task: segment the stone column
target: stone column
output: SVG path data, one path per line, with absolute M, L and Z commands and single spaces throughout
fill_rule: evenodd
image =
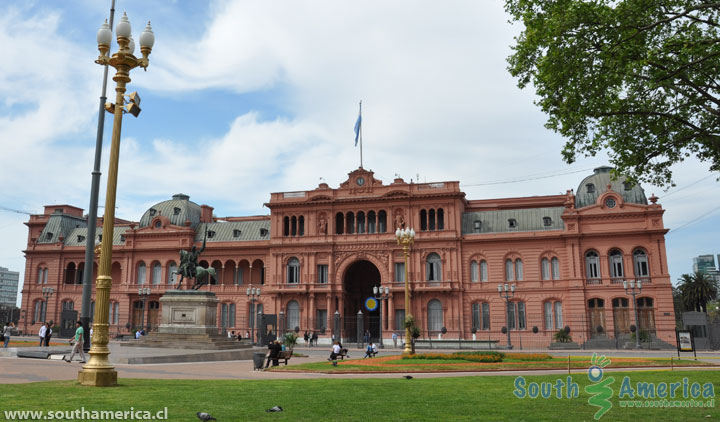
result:
M 327 322 L 328 323 L 326 325 L 327 329 L 331 329 L 332 325 L 332 321 L 334 310 L 331 305 L 332 305 L 332 296 L 329 292 L 326 295 Z
M 307 329 L 310 330 L 314 329 L 314 325 L 313 322 L 315 318 L 315 296 L 312 292 L 309 295 L 309 301 L 308 316 L 307 321 L 308 319 Z
M 387 305 L 388 309 L 387 312 L 387 318 L 386 318 L 388 325 L 387 329 L 390 331 L 394 331 L 395 329 L 395 324 L 394 320 L 395 316 L 394 309 L 394 300 L 393 293 L 390 293 L 390 294 L 387 300 L 388 304 Z

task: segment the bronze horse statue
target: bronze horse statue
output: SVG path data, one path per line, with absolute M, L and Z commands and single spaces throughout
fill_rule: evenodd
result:
M 208 284 L 212 281 L 217 282 L 215 268 L 211 267 L 205 268 L 198 265 L 198 257 L 205 250 L 207 235 L 207 229 L 206 227 L 205 235 L 201 249 L 199 251 L 194 244 L 190 250 L 180 250 L 180 266 L 177 273 L 181 275 L 176 289 L 181 291 L 183 279 L 194 279 L 194 283 L 191 288 L 197 290 L 204 285 Z

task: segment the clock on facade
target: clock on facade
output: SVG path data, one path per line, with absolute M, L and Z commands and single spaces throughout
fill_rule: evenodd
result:
M 365 182 L 365 179 L 362 177 L 358 177 L 356 180 L 357 185 L 359 186 L 363 186 Z
M 614 198 L 608 198 L 607 200 L 606 198 L 605 205 L 609 208 L 613 208 L 616 206 L 616 202 Z

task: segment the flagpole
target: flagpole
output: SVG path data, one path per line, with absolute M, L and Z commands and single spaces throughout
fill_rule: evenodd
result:
M 363 157 L 362 153 L 363 149 L 362 138 L 362 120 L 361 123 L 359 130 L 360 152 L 360 168 L 363 168 Z M 362 99 L 360 102 L 360 114 L 361 116 L 362 108 Z

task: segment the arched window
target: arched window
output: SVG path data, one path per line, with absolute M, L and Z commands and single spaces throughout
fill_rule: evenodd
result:
M 298 219 L 298 235 L 300 236 L 304 236 L 304 216 L 299 216 Z
M 39 267 L 38 270 L 38 277 L 37 284 L 47 284 L 48 274 L 48 269 L 45 267 Z
M 152 266 L 152 281 L 151 279 L 152 284 L 161 284 L 162 280 L 162 268 L 160 263 L 159 262 L 155 262 Z
M 290 218 L 287 216 L 286 215 L 283 219 L 283 235 L 286 237 L 290 235 Z
M 553 257 L 551 260 L 552 279 L 554 280 L 558 280 L 560 279 L 560 275 L 559 260 L 557 257 Z
M 428 213 L 428 226 L 429 230 L 434 231 L 436 228 L 436 213 L 434 209 L 430 209 Z
M 518 282 L 523 280 L 523 267 L 522 260 L 518 258 L 518 259 L 515 260 L 515 278 Z
M 514 272 L 513 263 L 511 259 L 507 259 L 505 263 L 506 281 L 513 281 L 515 280 L 514 276 Z
M 443 324 L 443 313 L 442 304 L 439 299 L 434 299 L 429 301 L 427 309 L 428 315 L 428 330 L 432 332 L 433 331 L 441 331 Z
M 369 211 L 368 214 L 368 233 L 373 234 L 376 232 L 376 215 L 375 211 Z
M 365 215 L 363 211 L 359 211 L 357 215 L 357 231 L 355 231 L 359 234 L 364 234 L 365 232 Z
M 348 212 L 346 215 L 346 226 L 347 234 L 353 234 L 354 232 L 355 221 L 354 214 L 353 212 Z
M 138 265 L 137 270 L 137 284 L 146 284 L 146 267 L 145 263 L 141 261 Z
M 44 314 L 45 302 L 41 299 L 39 299 L 34 302 L 33 311 L 33 319 L 31 323 L 34 324 L 37 322 L 43 322 Z
M 74 302 L 71 300 L 64 300 L 62 303 L 62 310 L 73 310 L 74 308 Z
M 293 300 L 288 302 L 286 308 L 286 316 L 287 320 L 286 329 L 291 331 L 300 326 L 300 311 L 298 301 Z
M 378 233 L 385 233 L 387 229 L 387 215 L 385 211 L 381 210 L 378 214 Z
M 548 259 L 544 257 L 541 261 L 541 279 L 544 280 L 549 280 L 550 278 L 550 263 Z
M 436 253 L 432 253 L 428 255 L 426 263 L 426 281 L 442 281 L 442 271 L 441 260 L 440 256 Z
M 637 277 L 649 277 L 649 269 L 647 255 L 643 249 L 637 249 L 633 252 L 634 270 L 634 275 Z
M 336 225 L 335 223 L 336 229 L 336 234 L 340 235 L 344 233 L 344 217 L 342 213 L 338 212 L 336 215 Z
M 488 280 L 488 266 L 486 261 L 481 259 L 480 264 L 480 281 L 483 282 L 487 282 Z
M 168 264 L 168 268 L 167 281 L 168 284 L 174 284 L 176 281 L 177 270 L 178 271 L 177 265 L 174 261 L 170 261 Z
M 599 279 L 601 278 L 599 266 L 599 257 L 596 251 L 590 251 L 586 252 L 585 256 L 586 266 L 586 277 L 589 279 Z
M 76 270 L 75 264 L 71 262 L 67 266 L 65 272 L 65 284 L 75 284 Z
M 473 260 L 470 264 L 470 281 L 473 282 L 478 282 L 479 278 L 479 265 L 477 261 Z
M 624 276 L 623 263 L 623 258 L 622 253 L 616 249 L 611 251 L 609 255 L 610 273 L 610 278 L 621 278 Z
M 287 284 L 295 284 L 299 283 L 299 275 L 300 263 L 298 259 L 293 257 L 288 260 L 287 269 Z
M 444 212 L 442 208 L 437 209 L 437 230 L 444 230 Z
M 420 227 L 421 231 L 426 231 L 428 226 L 427 223 L 427 211 L 423 208 L 420 212 Z
M 489 304 L 485 302 L 481 303 L 473 303 L 471 308 L 472 318 L 472 327 L 478 330 L 490 330 L 490 319 Z
M 654 304 L 653 298 L 647 297 L 641 297 L 636 299 L 637 301 L 639 324 L 640 329 L 648 332 L 648 334 L 655 334 Z
M 297 218 L 296 216 L 292 216 L 291 219 L 291 236 L 296 236 L 297 234 Z

